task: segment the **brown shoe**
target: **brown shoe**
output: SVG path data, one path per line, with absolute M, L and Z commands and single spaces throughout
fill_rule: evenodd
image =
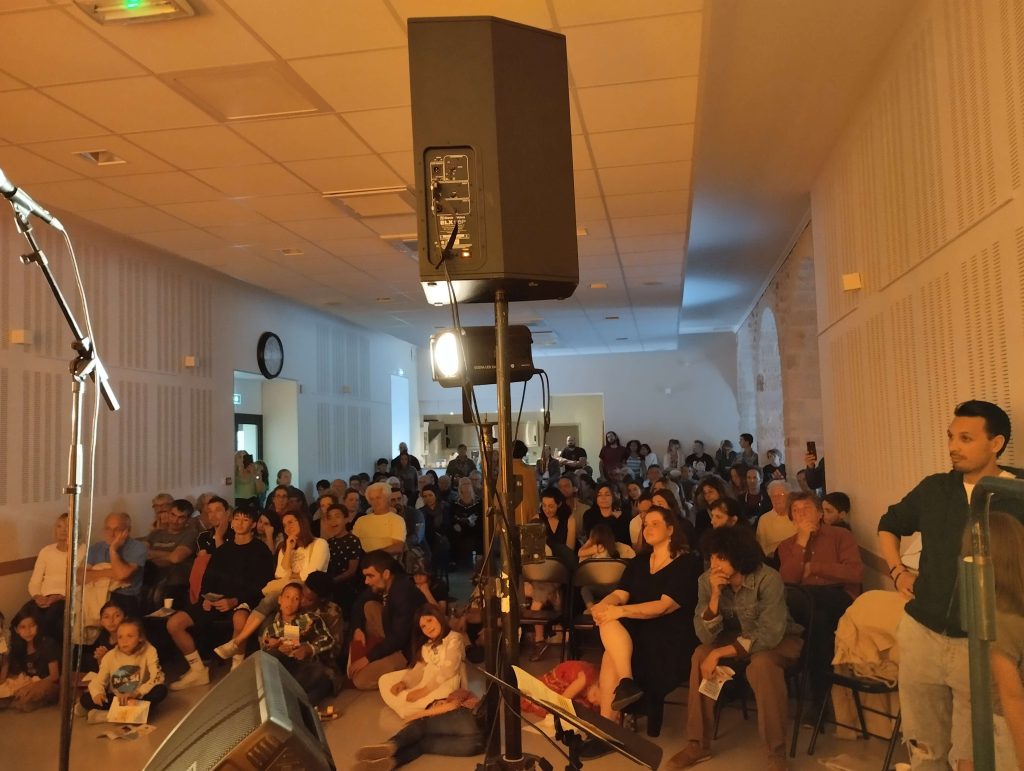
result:
M 688 768 L 711 759 L 712 756 L 709 749 L 703 746 L 700 742 L 694 741 L 689 741 L 681 751 L 672 756 L 669 762 L 669 767 L 679 769 Z
M 788 771 L 789 767 L 788 760 L 785 755 L 772 754 L 768 756 L 766 767 L 766 771 Z

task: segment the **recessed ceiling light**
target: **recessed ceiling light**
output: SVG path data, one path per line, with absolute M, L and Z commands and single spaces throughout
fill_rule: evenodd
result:
M 118 165 L 127 163 L 128 162 L 108 150 L 90 150 L 88 151 L 78 151 L 76 154 L 88 162 L 98 166 Z
M 285 248 L 278 250 L 285 256 L 300 256 L 304 254 L 303 250 L 296 248 Z
M 607 289 L 608 287 L 607 283 L 601 282 L 594 282 L 589 285 L 591 289 Z
M 619 341 L 628 341 L 629 338 L 627 337 L 617 337 L 616 340 Z
M 588 236 L 588 231 L 586 227 L 578 227 L 575 234 L 579 237 Z
M 381 303 L 388 303 L 392 301 L 391 297 L 384 296 L 382 297 L 378 297 L 376 298 L 376 302 Z
M 607 320 L 619 320 L 620 317 L 617 315 L 608 315 L 604 317 Z

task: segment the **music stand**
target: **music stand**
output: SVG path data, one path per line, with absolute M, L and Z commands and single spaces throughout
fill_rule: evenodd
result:
M 656 771 L 662 759 L 663 751 L 659 746 L 588 709 L 575 705 L 576 715 L 566 711 L 557 705 L 534 697 L 482 669 L 476 668 L 482 675 L 500 688 L 534 703 L 553 714 L 556 731 L 556 739 L 567 747 L 570 761 L 565 771 L 581 771 L 584 764 L 580 754 L 587 737 L 598 740 L 615 752 L 637 764 Z M 562 727 L 562 720 L 572 727 L 568 729 Z

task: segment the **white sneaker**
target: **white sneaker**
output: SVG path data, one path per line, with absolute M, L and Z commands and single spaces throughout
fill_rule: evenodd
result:
M 173 691 L 178 691 L 193 687 L 205 685 L 209 684 L 209 669 L 204 666 L 200 669 L 190 669 L 174 683 L 170 684 L 169 689 Z
M 244 656 L 239 654 L 232 657 L 231 664 L 231 671 L 233 671 L 237 668 L 244 662 L 245 658 Z
M 229 659 L 243 652 L 233 640 L 229 640 L 229 641 L 215 648 L 214 650 L 217 656 L 225 660 Z

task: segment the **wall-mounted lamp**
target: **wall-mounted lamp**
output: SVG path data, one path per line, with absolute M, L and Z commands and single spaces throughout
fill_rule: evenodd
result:
M 860 272 L 855 272 L 842 275 L 842 286 L 844 291 L 852 291 L 859 290 L 863 288 L 862 278 Z
M 187 369 L 195 369 L 197 366 L 197 358 L 192 355 L 187 355 L 183 357 L 183 366 Z
M 32 335 L 30 330 L 20 329 L 12 329 L 9 334 L 9 342 L 13 345 L 31 345 L 32 341 Z

